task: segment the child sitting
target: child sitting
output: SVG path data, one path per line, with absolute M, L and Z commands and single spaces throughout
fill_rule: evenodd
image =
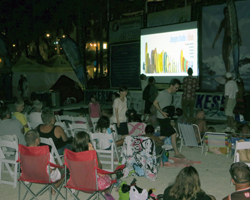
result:
M 38 147 L 40 143 L 40 138 L 38 132 L 35 130 L 29 130 L 25 135 L 25 140 L 28 147 Z M 63 178 L 61 178 L 61 174 L 58 168 L 51 167 L 49 168 L 48 166 L 48 173 L 50 173 L 50 177 L 52 182 L 55 182 L 55 187 L 58 188 L 61 184 L 63 182 Z M 54 158 L 50 152 L 50 162 L 54 164 L 56 164 Z M 52 188 L 52 194 L 55 194 L 55 192 Z
M 110 128 L 110 119 L 106 116 L 101 116 L 98 121 L 96 127 L 95 132 L 98 133 L 106 133 L 111 134 L 112 132 L 112 130 Z M 99 140 L 99 148 L 105 150 L 111 150 L 111 143 L 114 141 L 106 139 L 101 139 L 103 140 Z M 123 144 L 123 140 L 118 140 L 117 142 L 116 140 L 116 145 L 118 146 L 122 146 Z

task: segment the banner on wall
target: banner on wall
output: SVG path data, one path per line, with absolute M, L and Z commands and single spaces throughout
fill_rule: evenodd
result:
M 147 15 L 147 27 L 161 26 L 164 25 L 181 23 L 190 21 L 191 19 L 191 6 L 187 6 L 187 7 L 180 8 L 169 10 L 162 11 L 154 13 L 151 13 Z
M 223 91 L 224 87 L 222 79 L 226 72 L 229 71 L 233 73 L 238 72 L 234 69 L 233 48 L 231 38 L 231 34 L 232 30 L 230 26 L 230 18 L 228 9 L 226 4 L 203 7 L 202 12 L 202 60 L 200 73 L 201 77 L 201 89 L 209 91 Z M 250 91 L 250 78 L 249 80 L 250 72 L 250 42 L 249 38 L 250 30 L 248 27 L 250 26 L 250 14 L 248 10 L 250 6 L 250 1 L 236 1 L 235 4 L 237 16 L 238 29 L 239 35 L 239 66 L 238 68 L 240 77 L 242 78 L 245 87 L 245 91 Z
M 195 108 L 198 109 L 202 109 L 204 110 L 206 115 L 206 119 L 221 120 L 226 120 L 226 118 L 225 113 L 223 108 L 225 100 L 224 94 L 220 93 L 215 94 L 209 93 L 197 93 L 196 97 L 196 101 Z M 91 95 L 95 95 L 97 100 L 100 104 L 103 109 L 112 109 L 112 96 L 113 92 L 117 92 L 117 90 L 86 90 L 85 95 L 85 104 L 88 104 Z M 138 114 L 142 114 L 143 108 L 142 93 L 143 92 L 134 90 L 135 91 L 129 91 L 129 93 L 127 97 L 128 108 L 134 108 L 137 112 Z M 177 92 L 173 97 L 173 105 L 177 108 L 181 108 L 182 92 Z
M 127 18 L 128 19 L 118 20 L 110 22 L 109 29 L 109 42 L 110 44 L 114 43 L 118 43 L 130 41 L 139 41 L 140 39 L 140 30 L 142 27 L 142 18 L 140 15 L 139 17 Z

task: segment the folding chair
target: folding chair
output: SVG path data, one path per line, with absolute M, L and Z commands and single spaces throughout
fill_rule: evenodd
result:
M 92 150 L 81 152 L 76 153 L 67 149 L 66 148 L 64 157 L 65 163 L 65 171 L 66 173 L 66 168 L 68 168 L 70 172 L 70 177 L 68 181 L 69 182 L 66 182 L 67 180 L 65 176 L 66 198 L 67 196 L 67 191 L 68 191 L 73 195 L 75 200 L 80 200 L 78 197 L 79 191 L 85 192 L 88 193 L 93 193 L 85 200 L 88 200 L 92 198 L 97 196 L 98 200 L 100 196 L 104 199 L 106 199 L 104 195 L 102 194 L 102 190 L 99 190 L 98 183 L 97 173 L 104 174 L 113 174 L 121 170 L 125 167 L 124 165 L 118 166 L 114 172 L 109 172 L 98 168 L 98 163 L 96 151 Z M 116 180 L 112 180 L 111 182 L 110 193 L 113 187 L 113 185 L 112 184 L 116 182 Z M 78 190 L 77 192 L 73 193 L 71 189 Z
M 38 122 L 27 122 L 28 126 L 30 129 L 34 129 L 39 125 L 41 124 Z
M 12 135 L 4 135 L 0 136 L 0 140 L 13 141 L 15 141 L 17 145 L 15 146 L 18 146 L 18 142 L 19 144 L 17 136 L 14 134 Z M 4 153 L 5 157 L 7 157 L 15 154 L 16 152 L 16 150 L 14 149 L 9 149 L 5 147 L 2 147 L 2 152 Z
M 236 141 L 235 151 L 234 156 L 234 164 L 235 162 L 239 162 L 241 161 L 239 152 L 237 151 L 241 150 L 250 149 L 250 142 L 240 142 Z M 250 163 L 245 162 L 247 163 L 246 164 L 250 167 Z
M 140 122 L 129 122 L 128 125 L 129 135 L 134 136 L 139 136 L 145 134 L 145 129 L 147 125 L 147 124 Z
M 71 137 L 70 131 L 70 127 L 69 129 L 66 124 L 64 123 L 66 122 L 55 122 L 55 126 L 59 126 L 62 127 L 62 128 L 68 137 Z
M 77 132 L 84 131 L 88 133 L 90 132 L 90 129 L 88 123 L 83 123 L 85 124 L 81 123 L 71 123 L 73 124 L 69 124 L 69 126 L 72 136 L 75 137 L 75 135 Z
M 63 164 L 62 160 L 58 152 L 52 139 L 53 138 L 46 138 L 40 137 L 40 142 L 46 145 L 51 146 L 51 153 L 53 157 L 57 160 L 60 166 L 64 165 Z
M 221 148 L 225 147 L 227 150 L 227 154 L 226 152 L 227 158 L 229 154 L 228 139 L 228 135 L 225 133 L 206 132 L 204 136 L 205 138 L 205 144 L 204 142 L 205 150 L 205 154 L 206 156 L 209 151 L 210 153 L 209 148 L 215 148 L 219 150 L 219 148 Z
M 58 190 L 53 184 L 56 183 L 51 180 L 51 173 L 47 173 L 50 169 L 50 167 L 59 168 L 64 168 L 62 167 L 49 162 L 50 156 L 49 147 L 47 146 L 31 147 L 27 147 L 20 144 L 19 143 L 19 147 L 18 154 L 19 154 L 17 162 L 20 163 L 19 172 L 20 177 L 18 180 L 19 184 L 18 195 L 18 199 L 20 200 L 21 196 L 21 184 L 24 186 L 27 191 L 26 192 L 23 198 L 24 200 L 29 192 L 33 197 L 32 199 L 40 195 L 41 195 L 48 190 L 50 195 L 50 200 L 52 199 L 51 190 L 52 187 L 64 200 L 66 198 L 61 194 L 60 190 L 61 188 L 60 186 Z M 35 193 L 31 190 L 32 183 L 45 184 L 46 184 L 39 192 Z M 20 176 L 20 172 L 21 170 L 21 174 Z
M 199 129 L 197 125 L 196 124 L 178 123 L 179 133 L 180 131 L 181 142 L 180 151 L 180 153 L 183 145 L 188 146 L 197 147 L 201 147 L 201 153 L 203 153 L 203 142 L 201 138 Z M 198 138 L 201 142 L 198 144 L 196 136 L 194 129 L 196 129 L 198 134 Z
M 115 141 L 119 140 L 118 135 L 117 129 L 115 124 L 110 124 L 110 127 L 108 127 L 112 130 L 114 139 L 115 139 Z
M 90 117 L 91 122 L 93 126 L 93 132 L 95 132 L 95 130 L 97 123 L 99 119 L 100 118 L 94 118 Z
M 114 164 L 118 165 L 119 157 L 120 159 L 117 148 L 113 135 L 113 133 L 110 134 L 106 133 L 91 133 L 91 132 L 89 133 L 91 140 L 91 141 L 98 155 L 98 157 L 101 163 L 110 165 L 110 168 L 105 168 L 105 170 L 110 171 L 114 171 Z M 103 141 L 105 143 L 110 143 L 111 147 L 111 149 L 109 150 L 104 150 L 100 148 Z M 117 161 L 114 161 L 114 160 L 116 156 Z M 112 141 L 114 142 L 109 142 Z M 99 145 L 96 144 L 98 143 Z
M 58 115 L 58 120 L 61 122 L 66 122 L 66 125 L 68 122 L 71 123 L 73 122 L 73 117 L 68 115 Z
M 1 138 L 0 143 L 0 183 L 11 185 L 15 188 L 17 183 L 17 165 L 16 161 L 18 157 L 18 145 L 17 141 L 12 141 L 2 140 Z M 10 174 L 12 181 L 2 179 L 2 172 L 7 172 Z M 7 148 L 9 152 L 11 148 L 13 150 L 12 153 L 14 155 L 10 155 L 6 156 L 4 150 L 3 152 L 3 148 Z M 12 169 L 13 168 L 9 165 L 14 165 L 14 168 Z M 7 170 L 4 170 L 4 166 L 5 166 Z M 2 135 L 1 137 L 3 137 Z

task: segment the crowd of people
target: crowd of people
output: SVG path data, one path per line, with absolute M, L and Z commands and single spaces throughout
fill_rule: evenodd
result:
M 136 111 L 128 109 L 127 100 L 128 88 L 125 86 L 121 86 L 118 92 L 113 93 L 112 110 L 112 116 L 104 115 L 101 110 L 101 106 L 94 95 L 90 96 L 88 113 L 89 117 L 98 119 L 94 130 L 98 133 L 104 133 L 111 134 L 113 130 L 109 127 L 111 123 L 115 125 L 118 136 L 118 141 L 106 140 L 99 141 L 99 148 L 106 150 L 111 150 L 111 143 L 115 142 L 118 147 L 123 145 L 124 139 L 129 134 L 128 125 L 129 121 L 143 122 L 147 124 L 144 136 L 152 139 L 156 145 L 156 154 L 162 152 L 162 146 L 166 139 L 171 140 L 174 152 L 176 158 L 186 158 L 179 151 L 177 147 L 178 133 L 178 123 L 189 123 L 197 125 L 202 138 L 206 131 L 215 132 L 214 127 L 208 127 L 205 118 L 205 112 L 201 109 L 194 111 L 195 103 L 195 93 L 199 86 L 197 78 L 192 77 L 192 68 L 188 70 L 188 77 L 184 78 L 183 85 L 182 108 L 178 108 L 173 111 L 176 116 L 175 121 L 169 116 L 173 116 L 168 109 L 172 104 L 173 95 L 178 91 L 181 86 L 181 82 L 177 79 L 171 79 L 169 87 L 158 93 L 155 83 L 154 77 L 149 77 L 148 82 L 145 75 L 140 75 L 142 86 L 144 112 L 138 117 Z M 20 144 L 26 145 L 32 147 L 40 145 L 40 137 L 48 138 L 52 138 L 59 155 L 63 155 L 65 148 L 69 149 L 75 152 L 94 150 L 93 146 L 90 142 L 90 137 L 87 133 L 82 131 L 77 133 L 73 138 L 69 138 L 62 127 L 55 125 L 56 119 L 53 111 L 49 108 L 42 108 L 42 103 L 38 100 L 33 100 L 32 112 L 29 113 L 28 117 L 22 113 L 25 105 L 23 100 L 18 100 L 15 104 L 15 112 L 11 113 L 9 109 L 6 105 L 1 105 L 0 110 L 0 135 L 6 135 L 10 133 L 15 133 L 18 139 Z M 185 200 L 216 199 L 212 195 L 208 195 L 201 189 L 198 171 L 193 166 L 183 168 L 177 176 L 175 182 L 165 190 L 163 199 L 181 199 Z M 225 86 L 226 106 L 225 106 L 228 125 L 226 132 L 234 132 L 234 129 L 239 130 L 245 133 L 250 133 L 250 128 L 246 122 L 240 118 L 234 121 L 233 114 L 233 109 L 236 103 L 237 86 L 232 78 L 231 73 L 226 72 L 227 83 Z M 233 193 L 230 197 L 226 197 L 222 200 L 231 199 L 242 199 L 242 189 L 249 191 L 250 178 L 250 169 L 243 163 L 236 163 L 230 167 L 230 173 L 237 192 Z M 98 176 L 98 182 L 100 182 L 100 189 L 105 190 L 110 187 L 111 181 L 110 176 Z M 61 180 L 61 175 L 59 171 L 53 171 L 52 179 Z M 29 122 L 38 124 L 34 129 L 30 130 L 28 123 Z M 156 127 L 159 127 L 160 133 L 155 133 Z M 100 161 L 98 161 L 98 167 L 102 168 Z M 58 181 L 56 187 L 60 185 L 62 181 Z M 196 141 L 200 144 L 199 136 Z M 53 158 L 50 162 L 54 163 Z

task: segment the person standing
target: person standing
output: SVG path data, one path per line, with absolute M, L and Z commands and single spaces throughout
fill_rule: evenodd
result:
M 236 95 L 238 91 L 238 88 L 236 83 L 233 79 L 232 75 L 230 72 L 226 72 L 225 77 L 226 77 L 225 92 L 225 114 L 227 117 L 227 128 L 223 131 L 226 132 L 235 132 L 234 127 L 233 129 L 235 121 L 234 120 L 234 115 L 233 111 L 236 104 Z
M 128 90 L 126 86 L 121 86 L 119 89 L 119 91 L 120 97 L 119 97 L 114 100 L 113 109 L 113 113 L 112 120 L 115 124 L 117 129 L 118 134 L 121 135 L 127 135 L 128 133 L 127 119 L 126 115 L 127 107 L 127 100 L 126 95 L 127 97 Z
M 186 117 L 188 117 L 187 112 L 188 107 L 189 109 L 189 117 L 194 117 L 194 112 L 196 96 L 195 93 L 199 88 L 199 80 L 196 78 L 192 76 L 193 72 L 192 68 L 189 68 L 188 71 L 188 77 L 185 77 L 183 80 L 183 86 L 182 103 L 183 115 Z
M 154 101 L 158 95 L 158 91 L 155 85 L 155 78 L 153 77 L 149 77 L 148 82 L 148 84 L 145 91 L 146 92 L 148 93 L 147 98 L 145 101 L 145 113 L 148 117 L 151 114 L 150 109 L 153 104 Z
M 160 133 L 161 137 L 159 138 L 163 139 L 167 137 L 171 137 L 171 142 L 175 153 L 175 157 L 180 158 L 185 158 L 185 156 L 184 156 L 178 151 L 176 141 L 177 134 L 176 131 L 171 124 L 171 120 L 168 116 L 168 113 L 162 111 L 163 108 L 167 106 L 170 106 L 172 102 L 172 95 L 177 92 L 181 84 L 179 80 L 177 79 L 173 79 L 170 81 L 170 85 L 169 88 L 162 91 L 159 94 L 155 100 L 153 104 L 156 107 L 157 111 L 157 119 L 160 126 Z
M 147 80 L 147 76 L 144 74 L 142 74 L 140 75 L 141 89 L 143 95 L 143 92 L 146 87 L 148 83 Z M 142 103 L 142 108 L 143 122 L 146 118 L 145 109 L 144 110 L 145 106 L 145 100 L 143 100 Z

